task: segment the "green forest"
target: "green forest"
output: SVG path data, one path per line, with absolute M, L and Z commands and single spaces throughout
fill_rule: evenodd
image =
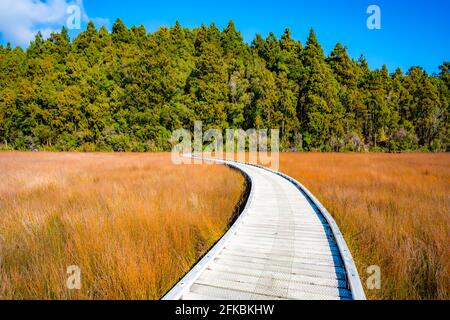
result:
M 184 28 L 178 23 L 169 28 L 162 27 L 152 34 L 142 26 L 129 28 L 119 19 L 113 24 L 111 33 L 104 27 L 97 29 L 92 22 L 73 40 L 65 28 L 45 40 L 39 32 L 26 50 L 20 47 L 0 46 L 0 149 L 74 151 L 166 151 L 172 149 L 171 132 L 180 128 L 193 129 L 194 120 L 203 121 L 203 128 L 231 129 L 235 128 L 280 129 L 281 151 L 372 151 L 389 152 L 412 151 L 449 151 L 450 62 L 442 62 L 439 73 L 430 75 L 419 66 L 406 70 L 371 69 L 363 55 L 357 60 L 351 58 L 343 44 L 338 43 L 327 57 L 312 28 L 305 43 L 293 39 L 288 28 L 279 40 L 272 32 L 266 39 L 257 34 L 251 44 L 246 43 L 231 21 L 222 31 L 213 24 L 192 29 Z

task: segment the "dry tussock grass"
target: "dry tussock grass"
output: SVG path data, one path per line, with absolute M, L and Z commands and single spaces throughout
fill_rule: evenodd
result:
M 0 153 L 0 299 L 42 298 L 47 299 L 158 299 L 223 233 L 243 189 L 243 177 L 222 166 L 172 166 L 168 154 L 44 154 Z M 382 273 L 382 290 L 365 290 L 369 298 L 384 299 L 450 299 L 450 197 L 450 156 L 446 154 L 409 154 L 397 155 L 375 154 L 281 154 L 281 170 L 302 182 L 318 197 L 335 217 L 351 249 L 363 280 L 367 279 L 366 268 L 370 265 L 380 265 Z M 74 263 L 82 268 L 82 291 L 66 290 L 66 267 Z
M 334 216 L 352 252 L 363 280 L 367 278 L 366 268 L 371 265 L 381 266 L 382 290 L 365 290 L 369 298 L 376 299 L 450 299 L 450 154 L 444 154 L 297 154 L 293 154 L 281 154 L 280 163 L 280 170 L 299 180 L 312 191 Z
M 159 299 L 224 232 L 243 191 L 244 179 L 240 174 L 222 166 L 175 166 L 170 163 L 170 154 L 60 154 L 0 153 L 0 299 Z M 82 289 L 74 292 L 66 288 L 67 275 L 66 270 L 69 265 L 79 265 L 82 273 Z

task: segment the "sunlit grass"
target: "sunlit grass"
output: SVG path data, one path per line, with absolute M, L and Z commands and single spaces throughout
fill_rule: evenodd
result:
M 175 166 L 170 163 L 170 154 L 110 154 L 0 153 L 0 299 L 158 299 L 181 277 L 186 273 L 197 260 L 225 231 L 243 191 L 244 179 L 240 174 L 223 166 Z M 71 265 L 79 265 L 82 273 L 82 290 L 68 290 L 66 269 Z
M 0 153 L 0 299 L 80 299 L 154 299 L 162 296 L 224 232 L 243 190 L 244 181 L 241 175 L 223 166 L 173 166 L 169 154 L 60 154 Z M 450 299 L 450 154 L 281 154 L 280 169 L 306 185 L 324 204 L 336 219 L 351 249 L 364 284 L 367 277 L 366 268 L 371 265 L 380 265 L 382 274 L 382 290 L 365 290 L 369 298 L 388 299 Z M 66 268 L 70 265 L 79 265 L 82 271 L 82 289 L 74 292 L 66 288 Z

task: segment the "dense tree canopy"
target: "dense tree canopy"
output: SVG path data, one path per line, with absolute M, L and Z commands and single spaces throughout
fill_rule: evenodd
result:
M 146 151 L 169 150 L 171 131 L 180 128 L 193 128 L 194 121 L 202 120 L 205 128 L 254 128 L 281 129 L 281 150 L 356 151 L 368 150 L 393 152 L 414 150 L 449 151 L 450 62 L 442 63 L 439 74 L 429 75 L 420 67 L 413 67 L 405 74 L 399 69 L 390 74 L 385 66 L 378 70 L 371 70 L 363 56 L 356 61 L 349 56 L 345 47 L 339 42 L 327 57 L 312 29 L 304 46 L 293 38 L 288 28 L 279 40 L 272 32 L 266 39 L 257 34 L 251 45 L 246 44 L 232 22 L 221 32 L 214 24 L 190 30 L 177 24 L 170 28 L 162 27 L 154 33 L 148 33 L 143 26 L 128 28 L 118 19 L 113 25 L 111 34 L 104 26 L 98 31 L 92 22 L 71 42 L 66 28 L 44 40 L 40 33 L 25 51 L 19 47 L 0 46 L 0 148 L 55 150 L 114 151 Z

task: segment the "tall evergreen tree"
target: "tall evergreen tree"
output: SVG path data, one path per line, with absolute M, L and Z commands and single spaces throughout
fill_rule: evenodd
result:
M 304 145 L 309 149 L 323 149 L 328 150 L 335 149 L 339 149 L 344 134 L 343 117 L 343 109 L 338 97 L 339 85 L 335 79 L 329 66 L 326 64 L 324 52 L 317 39 L 314 30 L 311 29 L 302 57 L 302 63 L 306 71 L 305 75 L 300 84 L 300 104 L 299 117 L 302 127 L 302 133 L 304 137 Z

